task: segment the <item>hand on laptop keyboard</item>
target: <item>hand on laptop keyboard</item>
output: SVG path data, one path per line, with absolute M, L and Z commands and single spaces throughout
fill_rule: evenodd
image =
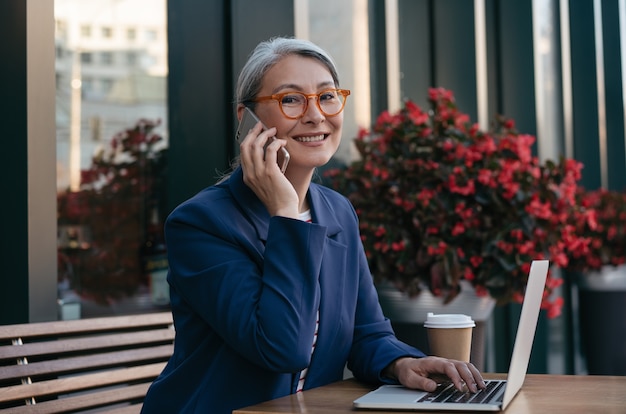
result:
M 437 390 L 437 383 L 436 378 L 443 377 L 454 384 L 455 388 L 460 391 L 467 390 L 474 393 L 481 389 L 485 388 L 485 383 L 479 371 L 471 363 L 430 356 L 422 358 L 400 358 L 396 360 L 385 369 L 384 375 L 396 379 L 403 385 L 408 388 L 419 389 L 431 392 Z

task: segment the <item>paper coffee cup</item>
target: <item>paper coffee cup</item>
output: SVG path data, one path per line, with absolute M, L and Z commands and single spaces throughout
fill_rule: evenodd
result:
M 475 323 L 470 316 L 462 314 L 440 314 L 428 313 L 427 318 L 424 325 L 427 329 L 430 351 L 431 355 L 468 362 L 470 361 L 472 334 Z

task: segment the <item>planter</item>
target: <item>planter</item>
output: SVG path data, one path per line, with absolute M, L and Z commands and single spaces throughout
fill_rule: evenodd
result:
M 626 264 L 618 267 L 607 266 L 599 272 L 592 272 L 580 276 L 578 283 L 579 305 L 578 317 L 580 328 L 582 350 L 585 355 L 588 373 L 602 375 L 626 375 L 626 347 L 624 343 L 626 335 Z
M 396 335 L 399 339 L 429 354 L 429 348 L 426 330 L 423 326 L 429 311 L 437 314 L 446 313 L 458 313 L 472 316 L 476 324 L 472 339 L 472 352 L 470 360 L 480 371 L 484 370 L 485 338 L 486 321 L 490 318 L 496 303 L 495 299 L 488 296 L 484 297 L 477 296 L 471 284 L 466 281 L 461 281 L 461 291 L 455 299 L 447 304 L 443 304 L 443 298 L 434 296 L 429 290 L 423 290 L 416 298 L 409 298 L 406 294 L 399 291 L 390 284 L 377 284 L 379 299 L 383 312 L 391 321 Z

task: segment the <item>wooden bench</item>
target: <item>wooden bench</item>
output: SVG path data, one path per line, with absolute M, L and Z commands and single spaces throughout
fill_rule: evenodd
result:
M 170 312 L 147 314 L 0 326 L 0 413 L 61 413 L 78 412 L 98 408 L 98 412 L 121 414 L 139 413 L 147 390 L 151 383 L 162 370 L 173 351 L 174 331 Z

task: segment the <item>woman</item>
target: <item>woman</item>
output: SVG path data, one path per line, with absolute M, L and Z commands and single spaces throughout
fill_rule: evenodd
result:
M 392 383 L 432 391 L 437 387 L 431 376 L 446 375 L 461 389 L 465 382 L 471 391 L 484 386 L 480 373 L 470 364 L 431 357 L 397 340 L 379 305 L 358 232 L 357 216 L 346 198 L 331 190 L 310 182 L 316 168 L 330 161 L 341 140 L 344 107 L 349 91 L 340 90 L 336 67 L 326 52 L 308 41 L 278 37 L 258 45 L 242 70 L 237 85 L 237 113 L 240 120 L 246 105 L 270 128 L 263 133 L 261 122 L 251 129 L 240 144 L 240 166 L 215 186 L 209 187 L 174 209 L 165 226 L 170 268 L 171 304 L 176 329 L 175 352 L 161 375 L 153 383 L 146 398 L 143 412 L 228 413 L 236 409 L 343 379 L 345 362 L 356 377 L 362 381 Z M 283 175 L 279 166 L 281 146 L 290 153 L 290 161 Z

